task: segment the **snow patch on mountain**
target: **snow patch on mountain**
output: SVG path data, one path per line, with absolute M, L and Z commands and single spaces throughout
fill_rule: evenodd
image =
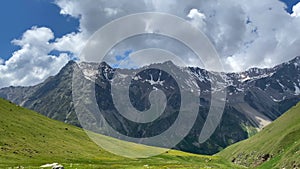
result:
M 270 96 L 273 101 L 276 102 L 280 102 L 286 99 L 286 96 L 285 96 L 281 99 L 276 99 L 272 96 Z
M 295 93 L 295 95 L 300 95 L 300 90 L 298 86 L 294 83 Z

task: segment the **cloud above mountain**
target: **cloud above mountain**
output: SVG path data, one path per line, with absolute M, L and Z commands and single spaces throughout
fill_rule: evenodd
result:
M 242 71 L 252 67 L 270 67 L 291 59 L 300 54 L 298 48 L 300 44 L 300 12 L 300 3 L 295 5 L 291 14 L 286 11 L 286 5 L 282 2 L 278 0 L 254 0 L 250 1 L 244 0 L 215 0 L 207 1 L 201 0 L 177 1 L 145 0 L 139 1 L 117 0 L 100 0 L 96 1 L 92 0 L 79 0 L 75 1 L 65 0 L 56 0 L 55 3 L 60 9 L 60 14 L 76 18 L 80 21 L 78 31 L 67 34 L 61 37 L 55 37 L 50 28 L 42 27 L 33 27 L 25 32 L 21 38 L 13 41 L 13 44 L 19 46 L 19 50 L 15 51 L 10 59 L 4 62 L 0 60 L 0 87 L 11 85 L 31 85 L 40 82 L 49 76 L 55 74 L 73 55 L 84 62 L 85 57 L 80 57 L 80 52 L 93 33 L 106 24 L 117 18 L 127 15 L 137 13 L 154 11 L 167 13 L 175 15 L 184 19 L 204 32 L 215 47 L 219 55 L 224 66 L 224 71 Z M 148 47 L 161 47 L 173 51 L 178 51 L 178 55 L 189 64 L 193 66 L 202 65 L 192 57 L 193 53 L 185 50 L 181 43 L 175 43 L 169 39 L 146 36 L 143 40 L 128 40 L 128 43 L 119 44 L 116 48 L 111 51 L 111 56 L 116 56 L 122 54 L 128 50 L 136 51 Z M 146 58 L 147 62 L 153 62 L 158 58 L 153 56 L 153 60 Z M 118 62 L 115 57 L 111 57 L 110 63 Z M 119 29 L 128 29 L 131 27 L 125 26 Z M 58 53 L 56 55 L 52 54 L 54 50 Z M 142 60 L 141 65 L 146 64 Z M 139 64 L 138 59 L 135 63 Z M 114 35 L 114 31 L 110 34 Z
M 15 51 L 10 59 L 0 64 L 0 87 L 12 85 L 16 86 L 23 85 L 31 85 L 41 81 L 48 77 L 57 73 L 66 63 L 70 58 L 67 53 L 61 53 L 57 56 L 49 54 L 54 49 L 54 43 L 49 42 L 54 39 L 54 35 L 52 31 L 48 28 L 44 27 L 36 28 L 38 27 L 33 27 L 26 31 L 20 39 L 16 39 L 12 41 L 13 44 L 19 46 L 20 48 L 19 50 Z
M 155 11 L 173 14 L 185 19 L 195 25 L 204 32 L 215 46 L 223 62 L 226 71 L 241 71 L 254 66 L 261 67 L 269 67 L 291 59 L 300 54 L 297 49 L 300 44 L 300 36 L 296 36 L 300 34 L 300 18 L 297 18 L 300 4 L 295 5 L 293 9 L 294 13 L 290 14 L 285 10 L 286 6 L 282 1 L 268 0 L 263 1 L 256 0 L 250 1 L 244 0 L 236 1 L 232 0 L 226 1 L 219 0 L 207 1 L 195 1 L 197 0 L 174 2 L 176 1 L 159 1 L 155 0 L 135 1 L 88 1 L 77 1 L 57 0 L 56 3 L 61 9 L 61 14 L 68 15 L 80 19 L 80 26 L 81 34 L 85 34 L 85 40 L 102 26 L 114 19 L 122 16 L 139 12 Z M 162 39 L 161 46 L 167 44 Z M 185 60 L 188 55 L 181 57 Z M 146 45 L 140 43 L 138 45 Z
M 299 3 L 295 5 L 294 5 L 292 9 L 293 13 L 290 15 L 294 17 L 299 17 L 300 15 L 300 3 Z

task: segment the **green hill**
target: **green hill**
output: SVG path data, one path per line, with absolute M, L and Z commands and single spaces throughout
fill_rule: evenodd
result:
M 266 169 L 276 168 L 280 169 L 284 168 L 287 169 L 300 168 L 300 102 L 299 104 L 292 108 L 279 118 L 271 124 L 266 127 L 260 132 L 252 137 L 246 140 L 233 145 L 227 148 L 223 151 L 218 154 L 235 163 L 253 168 Z
M 45 117 L 37 113 L 15 105 L 0 98 L 0 168 L 5 168 L 23 166 L 26 168 L 39 168 L 39 166 L 48 163 L 58 163 L 62 164 L 67 168 L 204 168 L 208 167 L 213 168 L 238 168 L 227 161 L 216 156 L 205 156 L 197 155 L 171 150 L 165 153 L 154 157 L 142 159 L 130 159 L 114 155 L 102 149 L 90 140 L 82 129 L 59 122 Z M 130 151 L 153 151 L 160 148 L 146 146 L 120 141 L 116 142 L 130 146 Z M 94 134 L 99 139 L 103 139 L 108 142 L 116 141 L 115 139 L 100 135 Z

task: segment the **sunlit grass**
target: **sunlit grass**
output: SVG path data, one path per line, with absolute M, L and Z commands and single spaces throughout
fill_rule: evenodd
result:
M 149 152 L 164 152 L 164 153 L 153 157 L 140 159 L 132 159 L 119 156 L 113 154 L 96 145 L 86 134 L 82 129 L 47 118 L 37 113 L 15 105 L 0 98 L 0 168 L 4 168 L 22 166 L 26 168 L 37 168 L 44 164 L 56 162 L 62 164 L 67 168 L 75 168 L 79 169 L 94 168 L 129 168 L 127 169 L 136 168 L 185 168 L 218 168 L 227 169 L 238 168 L 222 158 L 215 156 L 206 156 L 198 155 L 172 150 L 166 151 L 165 149 L 147 146 L 121 141 L 105 136 L 93 133 L 89 133 L 93 138 L 105 142 L 113 148 L 119 149 L 118 145 L 122 145 L 123 153 L 134 153 L 142 151 Z
M 237 162 L 247 166 L 256 167 L 261 169 L 280 168 L 293 168 L 297 167 L 300 168 L 300 102 L 298 105 L 292 108 L 272 123 L 266 127 L 260 132 L 247 140 L 238 143 L 231 146 L 227 148 L 218 154 L 229 160 L 233 160 L 235 158 Z M 262 156 L 269 154 L 270 156 L 266 162 L 262 162 Z

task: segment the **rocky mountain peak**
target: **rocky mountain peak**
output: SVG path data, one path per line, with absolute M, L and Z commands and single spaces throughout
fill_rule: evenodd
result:
M 245 139 L 254 131 L 262 128 L 274 120 L 300 100 L 300 72 L 299 65 L 300 57 L 296 57 L 295 59 L 272 68 L 266 69 L 253 68 L 240 73 L 221 73 L 228 82 L 223 84 L 227 92 L 226 105 L 224 111 L 222 120 L 212 137 L 206 143 L 198 144 L 197 140 L 210 107 L 210 102 L 211 94 L 215 89 L 211 88 L 212 79 L 216 78 L 215 73 L 196 67 L 179 67 L 169 61 L 155 65 L 167 67 L 172 72 L 180 71 L 185 73 L 186 77 L 179 77 L 183 84 L 185 90 L 189 90 L 191 86 L 197 85 L 200 89 L 200 100 L 198 116 L 193 128 L 185 139 L 175 147 L 178 149 L 195 153 L 212 154 L 235 142 Z M 72 75 L 74 66 L 78 66 L 83 75 L 82 81 L 95 81 L 101 83 L 97 87 L 100 100 L 98 104 L 103 106 L 109 112 L 107 117 L 111 117 L 111 124 L 122 133 L 137 137 L 143 137 L 143 134 L 148 133 L 141 128 L 132 128 L 128 124 L 118 117 L 111 101 L 110 84 L 116 69 L 105 62 L 100 63 L 91 63 L 70 61 L 56 76 L 48 78 L 44 83 L 31 87 L 11 87 L 0 89 L 0 97 L 10 100 L 18 104 L 34 110 L 51 118 L 75 125 L 80 126 L 79 122 L 77 118 L 72 100 Z M 152 88 L 163 84 L 163 88 L 171 95 L 173 90 L 168 85 L 174 85 L 176 81 L 170 81 L 167 75 L 160 75 L 161 71 L 156 71 L 147 70 L 144 74 L 140 74 L 134 81 L 135 85 L 140 84 L 136 89 L 130 91 L 133 96 L 132 101 L 137 107 L 142 108 L 149 106 L 148 97 L 147 92 Z M 140 69 L 118 69 L 118 77 L 119 87 L 126 90 L 122 78 L 127 79 L 129 74 L 137 74 Z M 162 126 L 166 129 L 170 121 L 162 118 L 157 128 L 153 125 L 154 134 L 160 131 Z M 84 84 L 82 90 L 88 90 Z M 171 105 L 178 105 L 172 101 Z M 145 66 L 146 69 L 152 66 Z

